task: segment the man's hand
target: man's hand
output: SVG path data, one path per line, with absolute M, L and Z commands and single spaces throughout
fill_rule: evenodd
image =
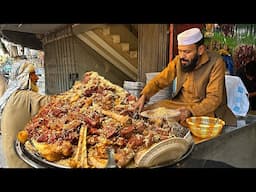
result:
M 142 95 L 133 106 L 134 106 L 134 108 L 135 111 L 138 109 L 139 114 L 142 110 L 144 106 L 146 99 L 145 95 Z
M 180 121 L 185 121 L 186 119 L 187 118 L 192 116 L 192 114 L 189 109 L 188 109 L 185 107 L 181 107 L 177 109 L 179 110 L 181 114 L 180 115 Z

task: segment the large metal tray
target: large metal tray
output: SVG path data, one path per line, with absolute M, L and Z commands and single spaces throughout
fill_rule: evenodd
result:
M 28 151 L 23 144 L 16 140 L 15 143 L 15 148 L 18 155 L 21 159 L 29 165 L 34 168 L 71 168 L 54 163 L 50 162 L 41 157 L 39 154 Z M 178 159 L 164 163 L 160 165 L 149 167 L 152 168 L 157 168 L 170 166 L 174 165 L 179 162 L 183 160 L 189 156 L 193 150 L 195 145 L 193 141 L 190 145 L 190 146 L 186 153 Z M 129 166 L 129 168 L 134 168 L 134 166 Z
M 71 168 L 65 166 L 59 165 L 55 163 L 50 162 L 40 156 L 39 154 L 28 151 L 22 143 L 19 142 L 21 141 L 16 140 L 15 143 L 15 148 L 18 155 L 22 160 L 32 167 L 37 168 Z

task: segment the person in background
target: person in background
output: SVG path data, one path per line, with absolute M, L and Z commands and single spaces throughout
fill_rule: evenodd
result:
M 36 85 L 38 78 L 35 73 L 35 69 L 33 65 L 24 61 L 20 62 L 13 63 L 12 69 L 9 75 L 9 79 L 8 84 L 0 86 L 0 89 L 4 90 L 2 95 L 0 98 L 0 106 L 1 126 L 2 140 L 3 152 L 6 164 L 8 168 L 27 168 L 29 167 L 24 161 L 20 159 L 16 153 L 15 148 L 15 142 L 17 137 L 17 133 L 24 128 L 24 127 L 29 121 L 38 111 L 40 107 L 50 102 L 50 96 L 42 95 L 37 93 L 38 89 Z
M 223 48 L 219 50 L 218 49 L 218 53 L 222 56 L 224 61 L 226 65 L 226 74 L 233 75 L 234 75 L 234 63 L 232 57 L 232 56 L 229 51 L 229 47 L 228 49 L 227 45 L 224 45 L 224 48 Z
M 156 76 L 148 82 L 140 94 L 140 97 L 134 106 L 139 112 L 143 110 L 153 109 L 159 107 L 163 107 L 175 109 L 179 109 L 181 113 L 179 120 L 181 122 L 185 121 L 185 119 L 191 116 L 204 116 L 217 117 L 223 119 L 227 125 L 236 125 L 236 117 L 228 107 L 227 103 L 225 83 L 225 72 L 226 68 L 225 63 L 220 55 L 215 52 L 208 51 L 204 45 L 204 38 L 199 28 L 192 28 L 177 35 L 178 45 L 178 55 L 169 63 L 167 67 Z M 144 104 L 156 93 L 160 90 L 170 85 L 172 82 L 173 91 L 171 100 L 161 100 L 144 108 Z
M 245 65 L 241 67 L 237 70 L 236 75 L 240 77 L 244 84 L 249 94 L 250 110 L 256 111 L 256 61 L 251 61 Z

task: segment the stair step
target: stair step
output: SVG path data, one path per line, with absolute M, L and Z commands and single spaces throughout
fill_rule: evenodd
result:
M 103 35 L 110 35 L 110 27 L 108 26 L 103 28 L 102 27 L 102 31 Z
M 131 51 L 129 52 L 130 58 L 137 58 L 138 56 L 138 52 L 136 51 Z
M 129 49 L 129 43 L 120 43 L 122 50 L 123 51 L 127 51 L 128 53 Z
M 77 35 L 79 39 L 83 41 L 97 52 L 124 73 L 131 78 L 131 79 L 136 80 L 137 76 L 137 59 L 127 59 L 123 56 L 119 55 L 119 53 L 112 48 L 112 46 L 106 43 L 105 44 L 103 39 L 99 38 L 99 35 L 97 38 L 97 34 L 92 31 L 85 32 L 87 33 Z M 119 46 L 119 51 L 128 56 L 129 58 L 129 52 L 122 52 L 120 44 L 115 44 L 113 43 L 111 38 L 109 39 L 112 44 L 116 46 Z
M 102 30 L 102 29 L 97 28 L 99 29 L 94 29 L 93 32 L 94 33 L 98 36 L 116 51 L 123 57 L 128 61 L 135 67 L 137 68 L 138 66 L 138 60 L 136 56 L 138 54 L 132 52 L 130 56 L 130 51 L 131 47 L 130 42 L 119 42 L 118 44 L 118 41 L 121 35 L 118 35 L 116 43 L 113 42 L 113 35 L 103 35 Z M 129 44 L 129 51 L 128 48 L 125 44 Z M 131 49 L 136 52 L 137 49 Z M 114 35 L 114 39 L 115 37 L 117 35 Z
M 120 35 L 111 35 L 113 42 L 114 43 L 120 43 Z

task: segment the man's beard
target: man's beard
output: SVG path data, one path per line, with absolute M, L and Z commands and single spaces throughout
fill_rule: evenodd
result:
M 181 65 L 181 70 L 184 72 L 189 72 L 193 71 L 196 66 L 197 62 L 199 58 L 199 55 L 195 54 L 197 55 L 190 61 L 192 62 L 188 62 L 186 65 L 182 64 Z M 180 59 L 180 62 L 185 61 L 186 61 L 188 60 Z
M 29 84 L 28 87 L 29 85 L 28 89 L 34 91 L 34 92 L 38 92 L 39 90 L 39 89 L 36 83 L 31 81 L 32 80 L 29 80 Z

